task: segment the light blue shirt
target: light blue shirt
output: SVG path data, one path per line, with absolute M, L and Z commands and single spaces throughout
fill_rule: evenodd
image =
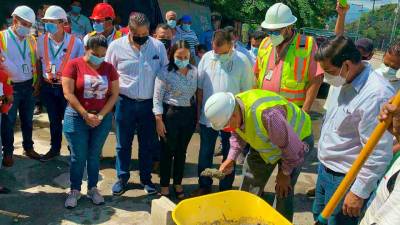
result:
M 68 14 L 71 20 L 71 33 L 74 34 L 81 39 L 87 34 L 93 31 L 93 29 L 89 19 L 85 16 L 81 14 L 80 14 L 77 16 L 72 15 L 72 13 L 70 13 Z
M 213 50 L 212 49 L 212 42 L 213 36 L 215 31 L 211 30 L 209 30 L 204 32 L 200 35 L 199 40 L 200 44 L 202 44 L 206 46 L 207 51 Z
M 321 163 L 326 167 L 336 172 L 343 173 L 347 173 L 378 123 L 377 117 L 383 104 L 389 100 L 394 94 L 392 86 L 380 75 L 372 70 L 370 65 L 366 63 L 365 68 L 352 82 L 341 87 L 336 87 L 332 89 L 331 104 L 328 105 L 326 117 L 321 130 L 321 135 L 318 147 L 318 157 Z M 363 199 L 367 199 L 376 187 L 392 157 L 392 149 L 393 143 L 392 136 L 386 131 L 372 153 L 362 168 L 351 188 L 352 192 Z
M 187 107 L 191 106 L 191 100 L 195 93 L 197 89 L 197 81 L 198 75 L 197 68 L 191 65 L 188 74 L 184 75 L 174 70 L 168 71 L 167 69 L 156 78 L 154 91 L 153 106 L 153 111 L 155 115 L 164 114 L 163 103 L 170 105 L 183 107 Z
M 253 58 L 250 53 L 248 49 L 245 48 L 247 47 L 244 47 L 242 43 L 239 42 L 235 42 L 234 49 L 242 53 L 248 58 L 249 62 L 253 65 L 255 64 L 255 60 L 253 63 Z
M 49 50 L 48 51 L 49 60 L 51 65 L 55 65 L 56 72 L 63 72 L 60 69 L 61 64 L 67 52 L 68 47 L 71 39 L 71 35 L 66 33 L 65 33 L 63 41 L 64 42 L 58 43 L 52 40 L 51 35 L 49 35 L 50 44 L 48 46 Z M 42 35 L 38 38 L 37 47 L 38 56 L 41 61 L 42 65 L 43 76 L 47 79 L 49 78 L 46 70 L 47 66 L 44 59 L 44 35 Z M 69 60 L 80 57 L 84 55 L 84 50 L 82 42 L 79 38 L 75 38 L 74 44 L 71 53 Z M 59 51 L 60 47 L 63 47 L 58 54 L 54 58 L 51 52 L 51 48 L 52 46 L 55 54 Z
M 234 94 L 237 94 L 241 92 L 246 91 L 252 88 L 254 83 L 254 76 L 251 65 L 246 56 L 233 49 L 230 60 L 222 63 L 218 60 L 215 57 L 214 51 L 210 51 L 205 54 L 201 60 L 198 67 L 199 79 L 198 84 L 198 88 L 203 90 L 203 96 L 200 123 L 209 127 L 212 125 L 210 123 L 204 115 L 204 105 L 208 98 L 213 94 L 219 92 L 230 92 Z
M 152 99 L 153 95 L 155 79 L 156 77 L 168 63 L 167 53 L 163 43 L 151 37 L 148 40 L 145 44 L 141 46 L 140 50 L 132 47 L 128 39 L 129 36 L 124 36 L 112 42 L 108 48 L 106 55 L 105 60 L 113 65 L 119 73 L 120 93 L 132 99 Z

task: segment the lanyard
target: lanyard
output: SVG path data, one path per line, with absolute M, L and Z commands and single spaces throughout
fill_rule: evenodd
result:
M 64 45 L 64 40 L 63 42 L 59 48 L 58 49 L 56 53 L 54 55 L 54 50 L 53 46 L 51 42 L 51 39 L 49 39 L 50 50 L 54 60 L 55 59 L 56 59 L 57 56 L 60 52 Z
M 71 19 L 75 24 L 80 25 L 79 23 L 80 15 L 75 18 L 77 19 L 72 18 L 72 17 L 71 15 Z
M 16 45 L 19 51 L 19 52 L 25 62 L 26 54 L 26 39 L 24 39 L 24 46 L 22 51 L 21 47 L 17 41 L 13 33 L 9 30 L 9 33 L 12 39 Z

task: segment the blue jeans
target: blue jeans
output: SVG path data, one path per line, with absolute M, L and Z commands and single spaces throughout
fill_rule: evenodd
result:
M 219 132 L 211 128 L 204 125 L 200 124 L 200 149 L 198 166 L 198 170 L 199 182 L 200 188 L 210 189 L 212 185 L 213 181 L 211 178 L 207 177 L 200 176 L 201 172 L 208 168 L 212 168 L 213 164 L 213 159 L 216 141 L 218 136 Z M 225 161 L 228 155 L 230 147 L 229 139 L 231 134 L 227 132 L 220 131 L 221 135 L 223 161 Z M 235 168 L 232 173 L 226 176 L 224 179 L 220 180 L 219 187 L 220 191 L 223 191 L 232 189 L 232 185 L 235 177 Z
M 343 179 L 345 175 L 336 175 L 327 172 L 326 167 L 320 163 L 318 170 L 318 175 L 316 187 L 315 197 L 312 210 L 315 220 L 316 220 L 325 207 L 328 202 L 336 190 Z M 359 221 L 359 218 L 357 218 L 346 216 L 342 213 L 342 207 L 344 199 L 342 200 L 335 209 L 331 216 L 329 217 L 328 221 L 328 225 L 357 225 Z
M 44 105 L 46 107 L 50 124 L 51 143 L 51 147 L 50 151 L 55 153 L 59 153 L 61 148 L 62 140 L 62 131 L 63 127 L 62 122 L 64 115 L 67 102 L 64 97 L 62 87 L 61 85 L 57 85 L 51 86 L 53 85 L 46 83 L 48 82 L 43 82 L 41 87 L 41 91 L 40 95 L 41 101 Z
M 135 132 L 137 131 L 139 147 L 139 166 L 140 182 L 145 185 L 151 183 L 151 177 L 153 157 L 153 153 L 158 146 L 157 143 L 157 138 L 154 115 L 152 111 L 153 104 L 152 99 L 141 101 L 134 100 L 126 97 L 120 97 L 120 98 L 116 105 L 115 119 L 116 121 L 116 132 L 117 142 L 116 151 L 117 155 L 116 160 L 117 177 L 124 182 L 128 182 L 130 175 L 130 166 L 132 150 L 132 144 Z
M 25 151 L 33 149 L 32 131 L 33 129 L 33 114 L 35 101 L 33 95 L 32 80 L 24 82 L 13 84 L 14 91 L 13 98 L 14 96 L 14 101 L 12 106 L 8 113 L 9 114 L 3 114 L 2 119 L 1 135 L 2 135 L 3 150 L 4 154 L 9 156 L 13 155 L 14 147 L 14 129 L 18 110 L 21 123 L 21 128 L 23 140 L 22 144 Z
M 112 123 L 112 114 L 110 113 L 104 117 L 100 125 L 94 128 L 89 127 L 84 120 L 76 111 L 69 107 L 68 106 L 65 112 L 63 130 L 70 149 L 70 174 L 71 190 L 81 190 L 82 180 L 85 166 L 87 167 L 88 181 L 88 189 L 90 189 L 97 186 L 98 178 L 99 174 L 100 156 L 103 146 L 111 129 Z
M 247 191 L 262 197 L 265 187 L 271 175 L 275 168 L 278 163 L 272 164 L 268 164 L 263 160 L 258 152 L 250 147 L 249 153 L 247 154 L 245 162 L 243 166 L 243 179 L 240 186 L 240 190 Z M 298 168 L 294 168 L 290 176 L 291 178 L 291 185 L 293 188 L 290 192 L 286 198 L 276 198 L 276 210 L 282 214 L 287 219 L 292 222 L 293 218 L 293 210 L 294 188 L 301 170 L 301 166 L 296 167 Z M 313 136 L 311 135 L 302 141 L 310 146 L 314 146 Z M 308 157 L 313 149 L 311 147 L 304 157 Z

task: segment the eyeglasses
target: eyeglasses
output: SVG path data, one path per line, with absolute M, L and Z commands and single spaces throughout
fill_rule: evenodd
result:
M 267 35 L 271 36 L 272 35 L 277 36 L 281 34 L 281 30 L 276 30 L 270 31 L 272 30 L 267 30 L 265 31 Z

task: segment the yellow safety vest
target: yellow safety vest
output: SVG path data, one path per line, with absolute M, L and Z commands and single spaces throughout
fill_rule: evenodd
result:
M 111 40 L 115 40 L 123 36 L 123 33 L 121 31 L 117 30 L 114 32 L 113 39 Z M 93 31 L 89 33 L 89 37 L 96 35 L 98 33 L 95 31 Z
M 28 36 L 27 39 L 30 52 L 30 56 L 33 73 L 33 83 L 34 85 L 37 81 L 38 75 L 37 67 L 36 54 L 36 40 L 34 36 Z M 4 31 L 0 31 L 0 49 L 6 53 L 7 53 L 7 41 L 5 37 L 4 32 L 6 32 L 6 30 L 2 30 Z
M 284 60 L 284 64 L 282 70 L 280 89 L 279 94 L 285 97 L 285 98 L 299 106 L 303 105 L 305 100 L 306 90 L 309 82 L 308 73 L 309 66 L 313 45 L 313 38 L 310 36 L 305 36 L 297 33 L 290 44 Z M 261 43 L 257 58 L 259 71 L 258 80 L 258 87 L 262 89 L 265 77 L 268 72 L 268 68 L 270 57 L 275 57 L 270 55 L 273 48 L 273 46 L 268 36 Z
M 276 146 L 270 142 L 268 132 L 264 127 L 262 120 L 262 114 L 264 110 L 280 105 L 280 106 L 284 106 L 287 112 L 287 121 L 301 140 L 311 135 L 312 131 L 312 126 L 310 116 L 302 110 L 296 105 L 290 102 L 282 96 L 270 91 L 257 89 L 253 89 L 236 95 L 237 98 L 241 100 L 244 106 L 244 111 L 243 120 L 245 125 L 244 130 L 238 129 L 234 131 L 254 149 L 259 152 L 264 161 L 269 164 L 275 164 L 281 157 L 281 150 Z

